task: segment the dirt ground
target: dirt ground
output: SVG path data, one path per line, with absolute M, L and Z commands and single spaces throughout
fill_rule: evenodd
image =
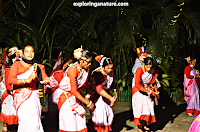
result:
M 191 124 L 195 117 L 196 116 L 190 117 L 185 113 L 186 106 L 187 106 L 185 102 L 180 103 L 176 103 L 172 102 L 169 98 L 165 98 L 163 95 L 163 97 L 159 99 L 159 105 L 155 106 L 155 113 L 157 122 L 149 126 L 153 132 L 187 132 Z M 131 102 L 117 102 L 115 106 L 113 107 L 114 115 L 115 113 L 112 128 L 112 132 L 136 132 L 137 128 L 137 127 L 133 122 L 133 117 L 131 105 Z M 58 121 L 56 120 L 49 119 L 46 112 L 44 112 L 42 117 L 42 121 L 45 132 L 58 132 Z M 88 110 L 87 111 L 86 115 L 87 119 L 87 123 L 88 131 L 91 132 L 96 132 L 93 127 L 91 123 L 90 114 Z M 2 130 L 2 122 L 0 122 L 0 130 Z

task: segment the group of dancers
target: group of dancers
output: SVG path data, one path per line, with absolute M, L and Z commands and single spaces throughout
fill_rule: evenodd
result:
M 113 96 L 109 92 L 111 88 L 115 88 L 113 80 L 114 74 L 112 59 L 96 54 L 95 60 L 99 62 L 99 66 L 91 72 L 91 78 L 89 83 L 89 78 L 92 59 L 92 53 L 82 48 L 75 49 L 73 54 L 77 61 L 73 64 L 71 59 L 64 65 L 62 70 L 55 71 L 49 78 L 45 72 L 45 67 L 37 62 L 33 60 L 35 55 L 33 47 L 28 45 L 23 50 L 11 49 L 11 52 L 16 53 L 16 57 L 13 60 L 13 64 L 2 73 L 1 71 L 0 93 L 1 95 L 1 109 L 0 120 L 4 123 L 3 132 L 7 131 L 6 124 L 11 125 L 16 124 L 18 127 L 17 132 L 43 132 L 44 130 L 41 121 L 42 104 L 43 106 L 42 99 L 47 90 L 49 103 L 48 103 L 49 116 L 59 119 L 59 132 L 87 132 L 85 112 L 86 113 L 85 107 L 87 107 L 90 111 L 94 127 L 97 132 L 107 132 L 112 131 L 111 127 L 114 116 L 112 108 L 115 104 L 117 97 L 116 89 L 113 89 Z M 157 78 L 158 76 L 158 70 L 153 67 L 153 61 L 151 55 L 147 54 L 144 46 L 137 48 L 138 57 L 136 60 L 132 70 L 134 77 L 132 81 L 132 105 L 134 118 L 134 122 L 138 127 L 137 131 L 139 132 L 151 130 L 148 125 L 156 122 L 154 110 L 154 104 L 158 105 L 159 91 L 160 84 Z M 190 65 L 185 68 L 184 77 L 184 97 L 188 105 L 186 112 L 190 116 L 199 114 L 199 103 L 198 88 L 197 83 L 195 80 L 199 75 L 193 70 L 197 60 L 190 60 Z M 84 98 L 81 92 L 85 89 L 87 93 Z M 3 63 L 2 56 L 0 58 L 0 67 Z M 50 100 L 54 102 L 50 104 Z
M 154 112 L 154 104 L 158 104 L 159 93 L 158 89 L 160 85 L 159 81 L 157 80 L 158 72 L 152 65 L 152 59 L 150 54 L 149 56 L 145 50 L 145 46 L 141 47 L 137 48 L 138 57 L 135 61 L 135 64 L 132 69 L 134 76 L 132 84 L 132 103 L 134 119 L 134 123 L 139 126 L 138 127 L 138 132 L 147 131 L 151 129 L 147 127 L 149 125 L 156 122 L 156 120 Z M 196 59 L 195 58 L 191 59 L 192 58 L 188 57 L 187 56 L 186 61 L 190 64 L 185 67 L 184 72 L 184 80 L 183 84 L 184 88 L 184 98 L 187 104 L 186 112 L 190 117 L 196 115 L 196 117 L 190 127 L 189 132 L 199 132 L 200 130 L 200 118 L 199 89 L 199 80 L 198 80 L 200 76 L 198 70 L 195 70 L 196 63 Z
M 43 132 L 44 130 L 41 121 L 42 103 L 42 99 L 46 90 L 49 92 L 49 100 L 53 100 L 56 105 L 52 106 L 49 104 L 50 115 L 58 109 L 59 115 L 59 132 L 87 132 L 88 130 L 86 125 L 85 108 L 86 106 L 90 110 L 93 124 L 95 129 L 99 132 L 107 132 L 112 131 L 111 126 L 113 121 L 114 115 L 111 107 L 114 106 L 117 98 L 117 93 L 115 89 L 112 96 L 109 92 L 113 84 L 113 79 L 114 73 L 113 68 L 113 64 L 111 59 L 100 55 L 96 55 L 95 59 L 99 62 L 100 66 L 91 72 L 91 80 L 89 84 L 89 75 L 91 67 L 92 58 L 92 54 L 87 50 L 82 49 L 82 47 L 74 50 L 74 57 L 78 60 L 75 63 L 65 64 L 63 69 L 55 72 L 49 78 L 45 72 L 45 67 L 37 62 L 33 60 L 35 55 L 33 47 L 28 45 L 21 52 L 21 58 L 18 53 L 18 49 L 14 49 L 16 56 L 13 63 L 10 68 L 6 68 L 9 70 L 8 74 L 4 74 L 0 87 L 4 89 L 1 102 L 2 106 L 1 114 L 0 119 L 4 123 L 9 125 L 14 124 L 18 124 L 18 128 L 17 132 Z M 8 108 L 4 107 L 4 102 L 8 97 L 7 95 L 11 97 L 9 105 L 5 103 Z M 12 107 L 14 111 L 6 115 L 6 112 L 2 109 L 9 109 Z M 87 94 L 84 98 L 81 91 L 85 89 L 86 87 Z M 3 131 L 7 131 L 5 126 Z M 5 91 L 9 93 L 4 95 Z

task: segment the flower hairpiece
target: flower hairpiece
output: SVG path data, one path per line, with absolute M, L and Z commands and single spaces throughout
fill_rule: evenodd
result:
M 102 60 L 103 56 L 104 55 L 97 55 L 95 58 L 96 61 L 99 62 Z
M 188 63 L 190 63 L 191 60 L 190 55 L 189 57 L 185 58 Z
M 14 62 L 15 61 L 22 58 L 22 52 L 23 52 L 20 48 L 20 51 L 17 47 L 13 47 L 8 50 L 9 52 L 8 56 L 13 56 L 11 55 L 16 54 L 16 57 L 12 59 L 13 64 Z
M 82 46 L 81 44 L 81 48 L 75 49 L 73 55 L 74 53 L 74 56 L 77 60 L 81 58 L 83 55 L 83 51 Z
M 10 56 L 14 54 L 16 54 L 16 59 L 19 59 L 19 57 L 22 57 L 22 52 L 23 52 L 20 48 L 20 51 L 17 47 L 13 47 L 9 49 L 9 53 L 8 56 Z
M 17 53 L 18 49 L 17 47 L 13 47 L 8 50 L 9 52 L 8 56 L 10 56 L 16 53 Z

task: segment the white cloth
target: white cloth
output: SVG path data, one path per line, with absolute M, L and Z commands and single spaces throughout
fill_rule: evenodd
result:
M 102 98 L 102 96 L 100 96 L 95 104 L 96 109 L 95 107 L 95 109 L 92 113 L 92 120 L 95 125 L 100 126 L 110 126 L 112 124 L 114 116 L 112 108 L 106 103 L 104 101 Z
M 39 96 L 39 90 L 32 90 L 25 88 L 20 88 L 22 89 L 18 92 L 14 91 L 14 106 L 17 111 L 17 115 L 19 119 L 18 132 L 43 132 L 43 128 L 41 122 L 41 106 Z M 28 79 L 31 74 L 32 74 L 33 70 L 33 66 L 31 66 L 26 72 L 17 76 L 17 79 Z
M 148 98 L 148 96 L 141 94 L 138 90 L 137 92 L 133 94 L 132 99 L 133 112 L 134 118 L 140 118 L 142 114 L 143 115 L 149 115 L 153 116 L 155 115 L 154 110 L 154 101 L 152 101 L 152 100 Z
M 143 115 L 144 116 L 148 115 L 149 117 L 154 116 L 155 118 L 154 107 L 154 101 L 146 95 L 143 94 L 139 91 L 138 91 L 132 95 L 132 104 L 134 119 L 135 117 L 134 121 L 136 124 L 136 119 L 140 119 Z M 152 69 L 148 72 L 143 72 L 145 73 L 141 75 L 141 79 L 140 84 L 144 86 L 143 87 L 147 89 L 146 84 L 148 84 L 152 79 L 152 74 L 154 69 Z M 136 86 L 135 85 L 135 78 L 133 78 L 132 87 Z M 149 122 L 148 120 L 147 124 L 150 124 L 151 122 L 151 121 Z M 136 125 L 138 125 L 137 123 Z
M 19 120 L 18 132 L 44 132 L 41 122 L 41 106 L 40 101 L 38 95 L 38 90 L 34 90 L 28 99 L 23 102 L 19 108 L 17 112 L 17 113 Z
M 0 120 L 10 125 L 15 124 L 17 124 L 17 117 L 16 110 L 13 105 L 13 96 L 7 93 L 7 90 L 5 84 L 4 85 L 5 81 L 3 84 L 3 80 L 1 83 L 0 81 L 0 95 L 2 100 L 1 105 L 1 118 L 4 118 Z M 8 95 L 6 96 L 2 98 L 2 95 Z
M 68 69 L 77 64 L 77 63 L 72 64 L 74 65 L 69 66 L 65 73 L 66 76 L 64 76 L 59 85 L 59 87 L 57 90 L 57 98 L 60 98 L 61 94 L 64 94 L 68 99 L 65 100 L 61 106 L 59 106 L 60 104 L 58 102 L 58 107 L 60 107 L 59 112 L 59 130 L 66 131 L 74 131 L 87 130 L 86 123 L 85 110 L 84 108 L 75 97 L 73 94 L 69 99 L 66 94 L 71 92 L 70 78 L 67 75 Z M 77 90 L 81 88 L 86 82 L 88 80 L 89 74 L 89 68 L 88 70 L 82 69 L 82 71 L 78 77 L 77 78 Z
M 85 115 L 81 115 L 74 111 L 73 112 L 69 101 L 67 99 L 63 104 L 59 111 L 59 130 L 68 131 L 79 131 L 85 129 L 87 129 L 86 123 L 86 119 Z
M 108 99 L 104 98 L 100 95 L 100 96 L 97 101 L 96 103 L 95 101 L 95 107 L 96 107 L 94 111 L 92 113 L 92 120 L 95 126 L 102 126 L 104 128 L 106 126 L 111 126 L 113 121 L 114 116 L 112 108 L 106 103 L 107 102 L 111 102 Z M 113 81 L 113 74 L 115 73 L 111 72 L 105 79 L 103 83 L 102 81 L 102 88 L 105 90 L 109 90 L 111 85 L 112 85 Z M 96 90 L 96 83 L 94 78 L 91 79 L 90 88 L 90 95 L 93 96 L 98 92 L 94 91 Z M 93 74 L 102 67 L 99 67 L 95 69 L 92 73 Z M 106 102 L 105 101 L 106 99 Z

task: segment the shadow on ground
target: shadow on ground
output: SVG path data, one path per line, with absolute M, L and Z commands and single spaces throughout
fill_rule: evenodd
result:
M 155 106 L 156 123 L 149 125 L 150 129 L 153 131 L 162 130 L 168 122 L 169 122 L 173 123 L 175 118 L 181 113 L 185 111 L 187 105 L 184 103 L 178 105 L 171 100 L 166 91 L 162 91 L 160 95 L 159 101 L 159 105 Z M 132 109 L 130 108 L 130 110 L 128 110 L 115 114 L 114 117 L 112 128 L 112 132 L 119 132 L 124 128 L 126 129 L 124 130 L 130 131 L 137 130 L 137 129 L 136 125 L 132 125 L 128 126 L 126 121 L 130 120 L 133 124 L 133 120 L 134 118 L 132 113 Z M 47 113 L 43 113 L 44 118 L 42 121 L 44 128 L 45 132 L 58 132 L 58 120 L 53 120 L 48 117 Z M 91 119 L 89 119 L 87 124 L 88 130 L 90 132 L 96 132 L 91 122 Z M 123 102 L 119 102 L 118 104 L 119 106 L 116 105 L 116 107 L 120 107 L 121 106 Z M 119 109 L 122 109 L 127 106 L 123 106 L 123 107 Z M 130 107 L 130 105 L 129 106 L 126 107 Z
M 166 91 L 162 90 L 161 95 L 160 93 L 159 105 L 155 106 L 156 123 L 154 123 L 148 126 L 152 129 L 151 130 L 155 131 L 158 130 L 162 130 L 168 122 L 169 122 L 173 123 L 175 118 L 181 113 L 185 111 L 187 106 L 187 104 L 185 102 L 178 105 L 172 101 L 170 97 L 169 96 Z

